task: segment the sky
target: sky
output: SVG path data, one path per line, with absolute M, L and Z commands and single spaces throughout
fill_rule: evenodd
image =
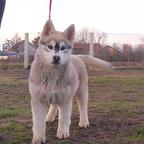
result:
M 52 10 L 51 17 L 56 29 L 60 31 L 64 31 L 70 24 L 74 23 L 77 31 L 84 27 L 87 27 L 91 29 L 95 28 L 100 31 L 107 33 L 140 33 L 144 34 L 144 10 L 143 6 L 144 0 L 52 0 Z M 26 32 L 33 33 L 41 32 L 44 24 L 47 20 L 49 15 L 49 0 L 6 0 L 6 6 L 0 31 L 0 40 L 9 37 L 13 34 L 17 32 L 22 34 Z

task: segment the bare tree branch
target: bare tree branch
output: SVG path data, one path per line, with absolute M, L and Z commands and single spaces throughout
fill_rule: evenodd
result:
M 99 43 L 101 45 L 105 43 L 107 38 L 107 37 L 106 33 L 97 31 L 98 30 L 94 29 L 91 31 L 87 28 L 85 28 L 87 27 L 83 28 L 79 31 L 77 33 L 75 39 L 76 42 L 89 43 L 90 37 L 90 32 L 93 32 L 94 34 L 94 43 Z

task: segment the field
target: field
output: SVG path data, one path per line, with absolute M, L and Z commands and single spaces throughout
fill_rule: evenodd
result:
M 140 70 L 115 70 L 106 72 L 99 70 L 95 72 L 91 71 L 89 77 L 89 112 L 90 128 L 86 129 L 78 129 L 78 119 L 79 119 L 77 107 L 75 98 L 73 105 L 72 122 L 70 132 L 71 138 L 64 140 L 59 140 L 55 137 L 57 128 L 57 121 L 51 124 L 47 124 L 47 136 L 46 136 L 48 144 L 144 144 L 144 71 Z M 28 89 L 28 79 L 29 71 L 21 69 L 15 69 L 11 70 L 0 70 L 0 144 L 30 144 L 32 137 L 32 119 L 30 105 L 30 97 Z

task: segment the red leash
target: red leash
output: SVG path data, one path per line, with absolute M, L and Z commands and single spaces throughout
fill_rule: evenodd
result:
M 51 12 L 52 0 L 50 0 L 49 7 L 49 20 L 51 17 Z

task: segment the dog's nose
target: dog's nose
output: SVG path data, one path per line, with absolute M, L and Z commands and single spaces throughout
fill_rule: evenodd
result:
M 60 59 L 60 56 L 55 55 L 53 58 L 53 62 L 56 64 L 59 63 Z

